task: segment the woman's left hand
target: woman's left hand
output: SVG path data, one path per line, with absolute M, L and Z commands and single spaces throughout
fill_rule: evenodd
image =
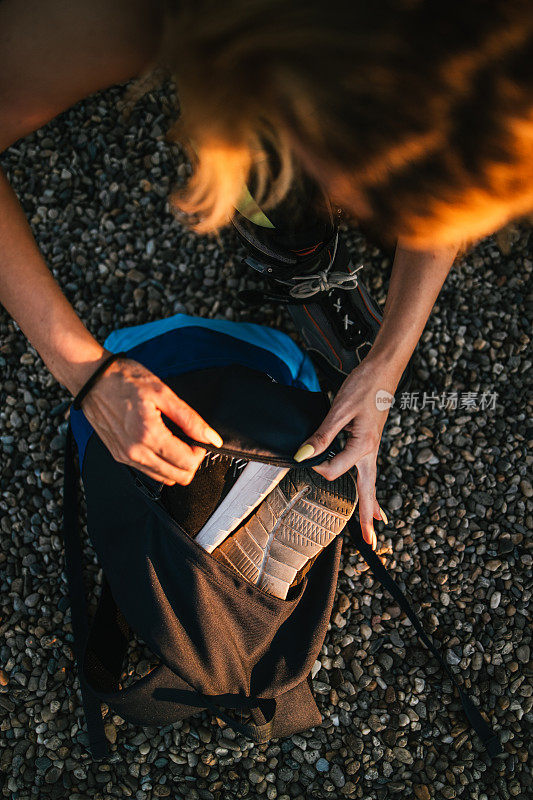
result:
M 338 433 L 343 429 L 349 437 L 343 450 L 333 458 L 312 468 L 328 480 L 333 480 L 355 466 L 357 470 L 357 484 L 359 499 L 359 514 L 364 540 L 375 549 L 376 543 L 373 520 L 380 519 L 387 523 L 387 518 L 379 505 L 375 495 L 377 457 L 383 429 L 390 410 L 392 396 L 396 388 L 397 381 L 388 379 L 384 371 L 367 358 L 348 375 L 338 392 L 327 415 L 320 426 L 295 455 L 296 460 L 303 460 L 326 450 Z M 301 459 L 296 457 L 306 447 Z M 309 444 L 313 449 L 307 448 Z

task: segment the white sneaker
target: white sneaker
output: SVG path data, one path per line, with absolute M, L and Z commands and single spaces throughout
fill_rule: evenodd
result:
M 288 472 L 288 468 L 280 467 L 258 462 L 250 461 L 244 468 L 228 493 L 196 536 L 194 540 L 210 553 L 225 540 L 233 530 L 235 530 L 275 487 Z

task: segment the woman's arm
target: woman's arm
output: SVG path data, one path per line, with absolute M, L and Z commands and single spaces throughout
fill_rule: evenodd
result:
M 153 54 L 159 22 L 157 1 L 131 0 L 29 0 L 2 0 L 0 7 L 0 150 L 48 121 L 75 102 L 103 87 L 127 80 L 144 67 Z M 221 446 L 220 436 L 197 414 L 153 374 L 135 361 L 121 358 L 106 371 L 82 403 L 85 414 L 114 457 L 165 483 L 188 484 L 206 451 L 200 447 L 191 447 L 170 433 L 160 417 L 163 412 L 196 440 Z M 19 325 L 57 379 L 74 395 L 108 353 L 91 335 L 60 290 L 37 247 L 16 196 L 0 170 L 0 301 Z
M 0 302 L 17 322 L 24 333 L 37 350 L 50 371 L 73 395 L 77 392 L 107 354 L 103 347 L 93 338 L 61 291 L 45 263 L 32 235 L 27 221 L 15 195 L 2 172 L 0 170 Z
M 206 452 L 203 448 L 190 446 L 171 434 L 162 421 L 161 412 L 166 414 L 194 439 L 220 445 L 220 438 L 193 409 L 182 401 L 152 373 L 136 362 L 124 359 L 116 362 L 103 375 L 83 402 L 84 412 L 102 440 L 116 459 L 142 470 L 155 479 L 170 483 L 188 484 Z M 109 353 L 91 335 L 68 302 L 48 269 L 32 235 L 21 208 L 4 175 L 0 171 L 0 301 L 16 321 L 37 350 L 54 376 L 74 395 Z
M 458 250 L 457 246 L 424 250 L 413 250 L 398 244 L 395 255 L 383 317 L 383 323 L 372 348 L 372 360 L 379 367 L 385 383 L 383 388 L 387 389 L 387 383 L 394 387 L 391 392 L 395 390 L 406 366 L 419 340 L 437 297 L 452 266 Z
M 160 36 L 161 16 L 161 0 L 53 0 L 3 0 L 0 4 L 0 152 L 18 139 L 35 130 L 83 98 L 103 88 L 128 80 L 144 68 L 153 57 Z M 75 394 L 105 354 L 103 349 L 92 337 L 65 298 L 50 273 L 37 247 L 16 196 L 0 169 L 0 301 L 17 321 L 56 378 Z
M 394 393 L 422 332 L 440 290 L 452 266 L 458 247 L 423 250 L 410 250 L 399 244 L 396 251 L 382 324 L 373 346 L 365 359 L 345 380 L 335 398 L 331 408 L 320 427 L 308 441 L 314 448 L 315 453 L 324 452 L 339 431 L 345 429 L 350 437 L 342 452 L 329 461 L 313 468 L 328 479 L 334 479 L 355 465 L 357 469 L 360 520 L 364 539 L 375 547 L 376 540 L 372 519 L 382 519 L 382 513 L 375 496 L 376 464 L 382 432 L 390 409 L 376 405 L 376 396 L 379 391 Z

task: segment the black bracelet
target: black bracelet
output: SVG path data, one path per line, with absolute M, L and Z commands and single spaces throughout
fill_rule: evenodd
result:
M 89 378 L 76 395 L 72 403 L 72 408 L 75 410 L 81 410 L 81 403 L 90 390 L 98 379 L 111 364 L 118 359 L 124 357 L 128 357 L 125 352 L 120 352 L 116 353 L 112 353 L 95 371 Z

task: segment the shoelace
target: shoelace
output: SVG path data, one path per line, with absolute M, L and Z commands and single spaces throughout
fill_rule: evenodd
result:
M 299 284 L 290 288 L 289 293 L 293 298 L 304 299 L 310 297 L 320 292 L 325 292 L 335 288 L 346 290 L 352 290 L 356 288 L 358 284 L 358 277 L 357 273 L 363 268 L 363 264 L 359 265 L 349 272 L 342 272 L 338 271 L 330 272 L 332 266 L 335 260 L 337 250 L 339 233 L 337 233 L 335 239 L 334 249 L 328 266 L 323 270 L 315 274 L 309 275 L 293 276 L 292 281 L 300 281 Z

